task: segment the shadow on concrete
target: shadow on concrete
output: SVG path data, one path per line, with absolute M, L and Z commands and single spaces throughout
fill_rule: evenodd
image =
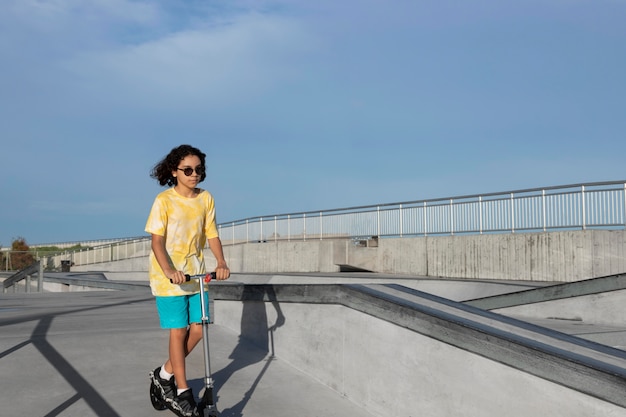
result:
M 60 415 L 78 401 L 83 400 L 93 411 L 95 415 L 102 417 L 121 417 L 98 392 L 72 365 L 54 346 L 47 341 L 47 335 L 55 317 L 89 311 L 136 303 L 136 300 L 110 305 L 75 309 L 61 311 L 55 314 L 49 314 L 42 316 L 33 315 L 16 319 L 0 320 L 0 327 L 6 326 L 22 322 L 38 321 L 31 335 L 30 339 L 0 353 L 0 359 L 7 357 L 23 348 L 31 345 L 36 348 L 47 361 L 55 368 L 58 373 L 77 393 L 42 416 L 44 417 L 52 417 Z
M 80 375 L 72 365 L 43 337 L 33 337 L 31 342 L 58 372 L 76 391 L 75 395 L 45 415 L 44 417 L 50 417 L 59 415 L 63 411 L 81 399 L 85 401 L 97 416 L 103 416 L 114 417 L 119 415 L 88 381 Z M 40 321 L 33 334 L 46 334 L 52 322 L 52 317 L 46 317 Z
M 244 409 L 254 393 L 256 388 L 274 359 L 273 332 L 286 322 L 272 286 L 263 286 L 263 291 L 251 288 L 245 288 L 243 295 L 244 300 L 242 313 L 241 328 L 238 343 L 229 356 L 230 362 L 227 366 L 214 373 L 217 401 L 219 408 L 219 388 L 225 385 L 229 378 L 238 371 L 265 360 L 265 364 L 240 401 L 232 407 L 220 411 L 220 417 L 242 417 Z M 269 301 L 276 311 L 277 318 L 275 323 L 269 326 L 265 301 Z M 203 389 L 203 381 L 193 380 L 194 385 L 199 383 L 198 390 Z

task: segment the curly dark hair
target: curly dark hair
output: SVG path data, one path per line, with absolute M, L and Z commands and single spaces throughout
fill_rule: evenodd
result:
M 172 149 L 167 156 L 166 156 L 151 169 L 150 177 L 155 178 L 161 186 L 169 185 L 174 187 L 177 183 L 177 179 L 172 175 L 172 171 L 176 170 L 181 160 L 190 155 L 193 155 L 199 157 L 202 166 L 205 166 L 206 155 L 201 151 L 199 149 L 189 145 L 181 145 Z M 199 182 L 203 182 L 206 177 L 206 173 L 203 173 Z

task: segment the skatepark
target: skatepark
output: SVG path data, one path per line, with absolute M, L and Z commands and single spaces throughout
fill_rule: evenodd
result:
M 218 409 L 221 416 L 417 416 L 494 416 L 498 415 L 625 416 L 626 336 L 622 310 L 626 276 L 617 275 L 576 283 L 563 284 L 495 281 L 438 279 L 377 274 L 234 274 L 229 281 L 211 284 L 213 322 L 209 338 Z M 163 363 L 167 345 L 167 333 L 159 328 L 153 297 L 140 273 L 46 273 L 45 285 L 62 286 L 62 292 L 7 292 L 0 297 L 0 365 L 9 379 L 0 393 L 3 415 L 68 416 L 159 416 L 173 413 L 153 410 L 148 396 L 148 372 Z M 188 359 L 188 376 L 197 397 L 203 386 L 203 357 L 200 344 Z M 552 314 L 556 304 L 560 315 Z
M 626 239 L 622 204 L 625 188 L 621 182 L 618 189 L 606 189 L 607 184 L 520 192 L 436 202 L 426 201 L 394 206 L 257 218 L 225 225 L 220 230 L 232 278 L 210 284 L 212 322 L 209 333 L 210 355 L 219 416 L 347 416 L 408 417 L 549 415 L 555 417 L 626 416 Z M 145 237 L 90 247 L 84 251 L 55 255 L 25 271 L 3 273 L 0 301 L 0 368 L 6 379 L 0 394 L 2 415 L 133 417 L 172 415 L 170 411 L 154 411 L 150 402 L 148 373 L 164 363 L 168 336 L 159 326 L 154 299 L 148 286 L 147 261 L 150 240 Z M 204 360 L 199 345 L 189 356 L 187 373 L 197 398 L 203 386 Z M 551 216 L 555 210 L 563 212 L 564 201 L 584 217 Z M 620 204 L 606 208 L 607 195 Z M 501 217 L 484 215 L 491 212 L 505 213 Z M 519 209 L 530 206 L 527 215 Z

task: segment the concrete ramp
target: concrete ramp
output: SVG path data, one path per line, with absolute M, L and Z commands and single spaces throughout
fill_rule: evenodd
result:
M 260 346 L 271 345 L 278 357 L 378 416 L 503 416 L 544 415 L 570 417 L 577 416 L 626 415 L 626 352 L 525 322 L 394 284 L 296 285 L 261 285 L 227 285 L 214 287 L 216 322 L 237 331 Z
M 626 349 L 626 285 L 626 274 L 605 276 L 572 283 L 554 285 L 466 301 L 466 304 L 517 318 L 567 333 L 622 349 Z

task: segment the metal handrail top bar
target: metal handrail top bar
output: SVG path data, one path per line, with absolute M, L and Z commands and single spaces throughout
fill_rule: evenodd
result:
M 301 211 L 288 213 L 272 214 L 256 216 L 223 222 L 219 225 L 230 225 L 234 223 L 240 223 L 249 220 L 291 216 L 298 215 L 303 215 L 340 212 L 361 210 L 375 208 L 399 206 L 400 205 L 411 205 L 443 201 L 458 200 L 516 194 L 523 194 L 544 191 L 561 190 L 573 188 L 588 187 L 596 187 L 610 185 L 626 184 L 626 180 L 621 180 L 617 181 L 609 181 L 585 183 L 579 183 L 555 186 L 520 189 L 508 191 L 472 194 L 425 199 L 401 201 L 399 202 L 351 206 L 342 208 Z

